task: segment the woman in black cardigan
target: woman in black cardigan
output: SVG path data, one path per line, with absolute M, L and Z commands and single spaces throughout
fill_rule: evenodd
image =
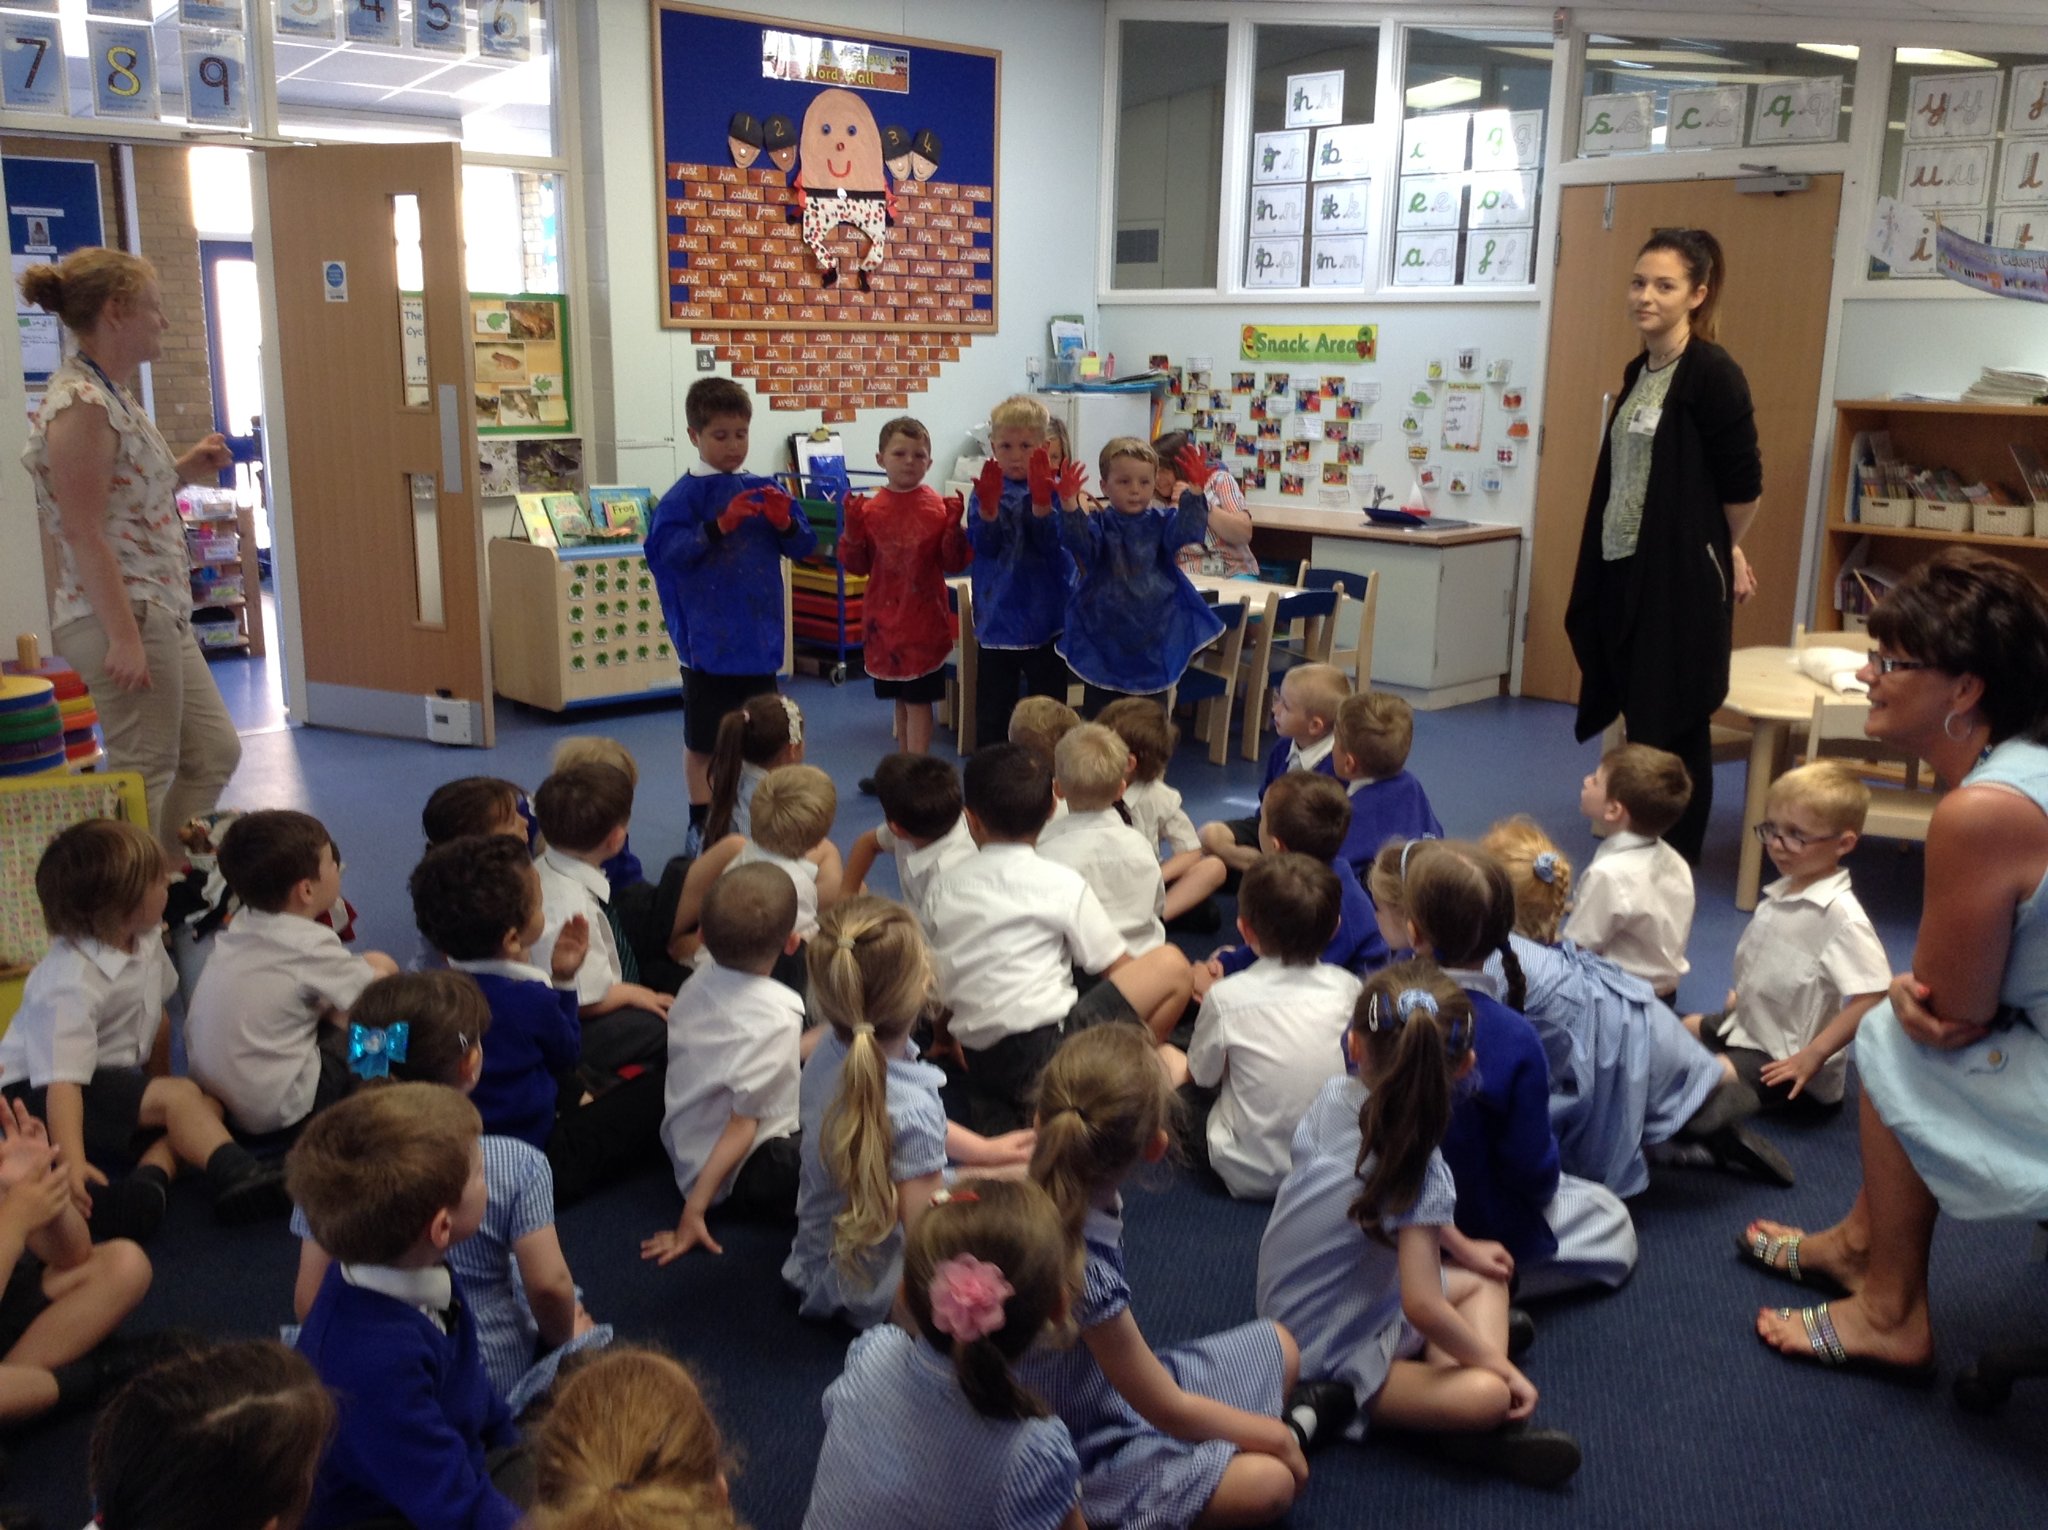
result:
M 1583 741 L 1622 716 L 1630 740 L 1668 750 L 1682 759 L 1694 783 L 1690 805 L 1664 838 L 1690 862 L 1698 862 L 1712 802 L 1710 718 L 1727 696 L 1733 607 L 1753 594 L 1756 582 L 1737 543 L 1757 510 L 1762 475 L 1751 401 L 1743 371 L 1713 340 L 1715 313 L 1726 276 L 1719 242 L 1702 229 L 1660 229 L 1641 250 L 1630 283 L 1630 308 L 1645 348 L 1629 365 L 1601 452 L 1564 625 L 1583 675 L 1576 734 Z

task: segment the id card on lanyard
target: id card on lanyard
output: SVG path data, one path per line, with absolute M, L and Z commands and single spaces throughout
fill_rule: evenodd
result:
M 1661 419 L 1662 409 L 1660 405 L 1640 404 L 1631 409 L 1626 425 L 1627 432 L 1632 435 L 1643 436 L 1653 436 Z

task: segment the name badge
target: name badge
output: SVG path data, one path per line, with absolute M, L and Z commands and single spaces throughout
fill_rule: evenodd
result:
M 1631 412 L 1627 427 L 1628 434 L 1643 436 L 1654 435 L 1661 417 L 1661 406 L 1640 405 Z

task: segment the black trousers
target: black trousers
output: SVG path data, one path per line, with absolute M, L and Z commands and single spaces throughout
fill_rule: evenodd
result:
M 975 739 L 977 747 L 1006 740 L 1012 711 L 1021 696 L 1051 696 L 1064 700 L 1072 677 L 1066 664 L 1050 642 L 1031 649 L 978 649 Z
M 628 1176 L 643 1165 L 668 1162 L 660 1131 L 665 1112 L 665 1067 L 655 1067 L 620 1082 L 584 1104 L 561 1110 L 545 1149 L 554 1176 L 557 1207 L 572 1205 L 600 1187 Z
M 1090 684 L 1084 684 L 1084 700 L 1082 711 L 1086 717 L 1095 718 L 1106 706 L 1123 699 L 1132 698 L 1154 702 L 1164 707 L 1171 693 L 1170 689 L 1149 693 L 1134 693 L 1107 689 Z
M 1662 838 L 1690 864 L 1697 867 L 1701 858 L 1713 801 L 1713 775 L 1711 719 L 1702 719 L 1683 728 L 1662 733 L 1640 731 L 1632 725 L 1628 725 L 1628 742 L 1645 744 L 1672 753 L 1683 763 L 1693 785 L 1686 809 Z
M 791 1134 L 758 1145 L 735 1176 L 731 1190 L 718 1212 L 746 1221 L 794 1222 L 801 1167 L 800 1134 Z

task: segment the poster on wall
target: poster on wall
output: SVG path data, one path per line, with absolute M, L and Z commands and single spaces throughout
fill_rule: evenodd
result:
M 37 392 L 62 359 L 62 335 L 60 320 L 20 296 L 18 276 L 29 264 L 52 262 L 73 250 L 104 243 L 98 166 L 90 159 L 54 159 L 8 154 L 1 169 L 8 189 L 7 221 L 18 326 L 21 336 L 25 382 Z
M 569 433 L 574 427 L 570 381 L 566 296 L 530 294 L 470 294 L 470 307 L 476 383 L 475 402 L 479 435 Z
M 997 318 L 998 123 L 1001 109 L 1001 58 L 991 50 L 842 28 L 823 33 L 801 23 L 662 4 L 656 14 L 656 127 L 667 328 L 780 327 L 993 332 Z

